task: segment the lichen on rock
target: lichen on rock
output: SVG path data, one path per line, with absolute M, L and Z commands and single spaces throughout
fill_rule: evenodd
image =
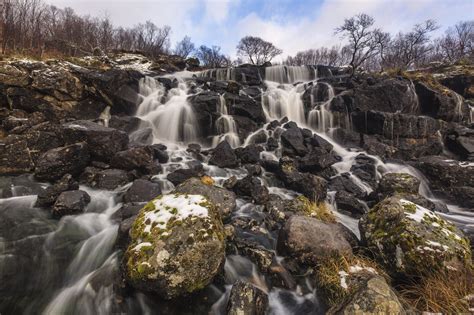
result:
M 391 274 L 408 276 L 419 275 L 424 275 L 441 270 L 452 270 L 471 266 L 471 252 L 468 241 L 454 225 L 446 221 L 436 214 L 410 201 L 397 197 L 390 197 L 377 204 L 362 218 L 359 224 L 362 238 L 368 248 Z
M 214 205 L 205 197 L 201 195 L 175 194 L 162 195 L 154 199 L 142 208 L 130 231 L 131 241 L 124 255 L 123 267 L 126 278 L 131 285 L 142 290 L 155 292 L 167 299 L 183 295 L 203 288 L 210 283 L 220 268 L 224 258 L 224 231 L 220 216 Z

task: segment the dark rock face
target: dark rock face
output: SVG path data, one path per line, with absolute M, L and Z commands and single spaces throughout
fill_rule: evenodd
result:
M 423 82 L 415 82 L 416 93 L 418 95 L 421 113 L 430 117 L 442 119 L 449 122 L 459 122 L 467 120 L 469 110 L 463 101 L 462 97 L 452 91 L 438 91 Z
M 54 204 L 54 203 L 60 194 L 65 191 L 71 190 L 75 190 L 79 189 L 78 183 L 73 178 L 71 174 L 65 174 L 60 180 L 53 185 L 49 186 L 45 189 L 38 193 L 36 204 L 37 207 L 48 207 Z
M 129 141 L 128 136 L 125 132 L 111 128 L 106 127 L 89 121 L 80 120 L 82 121 L 76 121 L 69 123 L 63 124 L 63 136 L 67 144 L 81 141 L 85 141 L 88 145 L 90 152 L 92 158 L 103 161 L 109 161 L 117 152 L 122 151 L 127 147 Z
M 85 191 L 79 190 L 75 190 L 71 191 L 66 191 L 61 193 L 54 204 L 52 211 L 52 215 L 55 217 L 60 217 L 66 215 L 76 214 L 82 212 L 89 203 L 90 201 L 90 197 Z
M 81 183 L 85 183 L 91 187 L 110 190 L 113 190 L 130 182 L 133 178 L 130 174 L 123 170 L 117 169 L 100 169 L 93 167 L 87 167 L 81 175 L 80 180 Z
M 445 144 L 448 149 L 456 154 L 459 158 L 463 160 L 474 161 L 474 130 L 458 125 L 451 128 L 445 133 Z
M 237 195 L 250 197 L 255 203 L 260 204 L 264 204 L 268 201 L 269 193 L 267 187 L 263 186 L 259 178 L 252 176 L 247 176 L 242 179 L 237 181 L 233 187 L 233 190 Z
M 35 170 L 35 177 L 40 180 L 55 180 L 61 178 L 64 174 L 78 175 L 88 165 L 90 157 L 88 146 L 84 143 L 76 143 L 68 146 L 56 148 L 48 151 L 39 158 Z
M 418 194 L 419 189 L 420 185 L 420 180 L 417 178 L 408 174 L 400 173 L 386 173 L 382 178 L 376 191 L 385 197 L 391 196 L 398 193 L 401 194 Z
M 375 186 L 376 180 L 376 174 L 375 159 L 371 158 L 364 154 L 359 154 L 355 159 L 355 163 L 351 167 L 351 172 L 365 182 L 372 186 Z
M 235 153 L 240 160 L 242 164 L 254 164 L 260 161 L 260 154 L 263 150 L 264 149 L 260 146 L 253 144 L 252 144 L 243 148 L 239 148 L 235 149 Z
M 308 152 L 308 148 L 304 144 L 304 140 L 303 135 L 301 131 L 298 127 L 292 127 L 284 131 L 281 135 L 281 142 L 285 150 L 285 153 L 291 156 L 303 156 Z
M 307 173 L 302 173 L 297 170 L 296 163 L 289 158 L 285 158 L 280 159 L 278 174 L 279 177 L 284 183 L 287 188 L 292 189 L 303 194 L 312 201 L 322 201 L 326 198 L 327 188 L 327 182 L 323 178 Z
M 323 171 L 329 167 L 333 164 L 337 162 L 336 158 L 335 158 L 334 154 L 327 151 L 325 149 L 316 147 L 314 148 L 306 155 L 298 161 L 298 167 L 301 171 L 306 172 L 310 172 L 316 174 Z
M 233 286 L 229 296 L 229 300 L 227 306 L 227 313 L 225 314 L 232 315 L 248 314 L 257 315 L 264 315 L 268 306 L 268 299 L 267 294 L 253 285 L 247 282 L 237 281 Z
M 175 186 L 180 184 L 193 177 L 200 177 L 204 175 L 204 171 L 201 163 L 195 165 L 191 165 L 189 169 L 178 169 L 172 172 L 167 175 L 167 179 L 175 185 Z
M 424 176 L 428 179 L 430 187 L 435 194 L 441 197 L 468 208 L 473 209 L 472 187 L 474 187 L 474 166 L 463 166 L 458 162 L 450 160 L 440 156 L 426 156 L 413 163 L 414 166 L 422 172 Z
M 457 73 L 456 72 L 447 74 L 439 80 L 440 83 L 459 94 L 465 98 L 474 98 L 474 92 L 472 88 L 474 85 L 474 75 L 461 72 Z
M 231 113 L 237 115 L 246 117 L 257 123 L 261 123 L 265 122 L 265 117 L 263 109 L 260 103 L 258 103 L 252 98 L 248 96 L 244 95 L 240 96 L 241 95 L 225 94 L 225 99 L 230 108 Z
M 134 147 L 126 150 L 117 152 L 111 159 L 110 164 L 113 167 L 127 170 L 131 170 L 136 169 L 145 172 L 155 172 L 159 171 L 159 165 L 154 163 L 154 156 L 152 150 L 147 147 Z
M 224 140 L 216 146 L 211 155 L 209 162 L 209 164 L 215 165 L 222 168 L 230 168 L 238 166 L 238 160 L 232 148 L 226 140 Z
M 277 249 L 279 254 L 288 255 L 305 264 L 313 264 L 318 262 L 318 260 L 335 254 L 348 255 L 352 254 L 352 248 L 348 241 L 344 238 L 339 225 L 331 223 L 325 223 L 316 219 L 302 216 L 294 215 L 289 218 L 285 225 L 279 232 Z
M 34 167 L 26 141 L 18 141 L 18 142 L 9 144 L 3 143 L 0 144 L 0 174 L 5 175 L 9 175 L 25 173 L 31 171 Z
M 188 100 L 193 108 L 199 126 L 201 126 L 201 131 L 203 134 L 203 136 L 207 136 L 213 133 L 214 127 L 215 122 L 219 116 L 218 111 L 220 104 L 219 93 L 206 91 L 190 97 Z
M 345 191 L 338 191 L 335 196 L 335 200 L 337 207 L 338 211 L 341 211 L 347 213 L 351 216 L 355 218 L 359 218 L 366 213 L 369 209 L 367 205 L 358 199 L 353 195 Z
M 128 203 L 137 202 L 146 202 L 156 197 L 161 194 L 161 188 L 159 184 L 151 182 L 147 180 L 137 179 L 133 183 L 129 189 L 128 189 L 123 198 L 124 202 Z
M 130 133 L 138 129 L 138 128 L 144 121 L 137 117 L 129 116 L 122 116 L 112 115 L 109 121 L 108 127 L 123 131 L 127 133 Z

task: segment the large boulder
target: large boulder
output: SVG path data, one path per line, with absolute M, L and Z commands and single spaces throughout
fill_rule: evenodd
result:
M 80 174 L 84 168 L 88 165 L 90 158 L 89 150 L 87 144 L 83 143 L 77 143 L 63 147 L 52 149 L 41 155 L 37 162 L 35 170 L 35 177 L 39 180 L 55 180 L 60 178 L 66 174 L 70 174 L 74 176 Z
M 227 93 L 223 96 L 225 97 L 226 104 L 229 104 L 231 114 L 233 114 L 250 118 L 253 122 L 262 123 L 266 121 L 265 115 L 261 103 L 256 102 L 253 98 L 246 95 L 236 95 Z
M 110 128 L 85 120 L 80 120 L 68 123 L 62 125 L 63 131 L 62 135 L 67 143 L 73 143 L 81 141 L 87 142 L 92 158 L 99 160 L 108 161 L 118 152 L 126 149 L 129 141 L 128 135 L 124 132 L 116 129 Z
M 41 190 L 38 194 L 37 200 L 35 206 L 40 207 L 48 207 L 54 204 L 54 203 L 60 194 L 65 191 L 71 190 L 75 190 L 79 189 L 79 185 L 73 178 L 71 174 L 65 174 L 60 180 L 53 185 L 49 186 L 45 189 Z
M 52 209 L 52 213 L 53 217 L 60 217 L 66 215 L 77 214 L 82 212 L 91 200 L 90 196 L 85 191 L 79 190 L 75 190 L 73 191 L 66 191 L 61 193 L 54 204 Z
M 445 144 L 448 149 L 453 152 L 463 160 L 474 161 L 474 130 L 463 126 L 458 125 L 446 131 L 445 136 Z
M 304 140 L 303 135 L 300 129 L 296 126 L 292 126 L 285 130 L 281 135 L 281 142 L 283 146 L 285 153 L 291 156 L 303 156 L 308 153 L 308 148 L 304 144 Z
M 263 185 L 261 181 L 258 177 L 252 176 L 247 176 L 242 179 L 237 181 L 232 189 L 237 195 L 242 196 L 250 197 L 252 201 L 258 204 L 264 204 L 268 201 L 269 193 L 267 187 Z
M 130 231 L 131 242 L 124 254 L 123 267 L 126 279 L 134 287 L 140 290 L 157 293 L 165 299 L 169 299 L 188 294 L 203 288 L 209 284 L 220 269 L 225 257 L 224 231 L 218 210 L 208 199 L 201 195 L 189 195 L 177 193 L 173 194 L 160 196 L 151 201 L 141 210 Z
M 215 165 L 222 168 L 232 168 L 238 166 L 239 163 L 237 157 L 229 143 L 225 139 L 215 147 L 211 155 L 209 162 L 209 164 Z
M 90 187 L 102 189 L 113 190 L 126 184 L 133 180 L 133 176 L 125 171 L 118 169 L 100 169 L 93 167 L 86 167 L 84 171 L 80 177 L 80 182 L 89 185 Z
M 348 255 L 352 254 L 352 249 L 350 243 L 343 237 L 344 233 L 341 226 L 334 223 L 326 223 L 314 218 L 297 215 L 293 215 L 289 219 L 279 233 L 277 248 L 279 254 L 291 256 L 300 262 L 306 264 L 316 264 L 320 260 L 336 254 L 344 255 Z
M 158 164 L 154 165 L 154 155 L 152 149 L 148 147 L 140 147 L 135 147 L 122 151 L 117 152 L 112 158 L 110 162 L 111 166 L 117 168 L 128 170 L 136 169 L 144 172 L 155 171 L 159 170 Z
M 471 252 L 468 241 L 454 225 L 446 221 L 433 212 L 407 200 L 394 197 L 390 197 L 377 204 L 362 218 L 359 224 L 362 240 L 380 263 L 384 265 L 387 271 L 395 275 L 422 275 L 432 273 L 441 270 L 446 270 L 462 268 L 471 263 Z
M 242 282 L 240 280 L 233 284 L 227 305 L 227 315 L 241 315 L 243 314 L 262 315 L 266 314 L 266 310 L 268 306 L 268 298 L 266 293 L 260 289 L 251 284 L 247 282 Z
M 231 212 L 235 209 L 236 205 L 236 198 L 235 193 L 227 190 L 220 187 L 215 186 L 198 178 L 190 178 L 175 188 L 175 192 L 185 194 L 195 194 L 204 195 L 217 209 L 221 215 L 224 219 L 230 216 Z
M 34 165 L 26 140 L 10 143 L 0 143 L 0 175 L 9 175 L 25 173 L 30 172 L 34 167 Z
M 380 194 L 382 197 L 381 199 L 397 194 L 418 194 L 420 186 L 420 180 L 412 175 L 404 173 L 387 173 L 383 175 L 383 176 L 378 185 L 376 192 Z

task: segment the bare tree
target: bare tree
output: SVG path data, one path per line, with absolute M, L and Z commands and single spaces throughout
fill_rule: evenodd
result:
M 444 37 L 443 37 L 438 40 L 438 46 L 441 50 L 441 53 L 445 59 L 451 62 L 457 61 L 465 57 L 472 58 L 474 54 L 474 21 L 460 21 L 453 27 L 448 28 Z
M 191 38 L 187 36 L 185 36 L 181 41 L 177 43 L 175 48 L 174 53 L 175 54 L 182 57 L 183 58 L 187 58 L 195 49 L 194 43 L 191 42 Z
M 258 37 L 247 36 L 242 38 L 239 42 L 237 46 L 237 54 L 241 57 L 249 60 L 253 64 L 257 65 L 261 65 L 272 60 L 276 56 L 282 53 L 282 50 L 276 47 L 271 43 L 264 40 Z
M 206 67 L 214 68 L 230 66 L 232 64 L 230 58 L 226 56 L 220 52 L 221 48 L 217 46 L 208 47 L 202 44 L 196 52 L 196 57 L 200 59 L 203 65 Z
M 371 29 L 374 23 L 374 19 L 367 14 L 361 13 L 344 21 L 344 24 L 336 29 L 336 33 L 340 34 L 349 41 L 347 48 L 351 53 L 351 58 L 349 63 L 352 69 L 352 76 L 364 61 L 378 53 L 378 46 L 374 36 L 374 31 Z

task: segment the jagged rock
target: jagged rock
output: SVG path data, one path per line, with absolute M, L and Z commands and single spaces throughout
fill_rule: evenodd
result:
M 419 189 L 420 185 L 420 180 L 414 176 L 404 173 L 387 173 L 383 175 L 383 176 L 377 188 L 377 192 L 382 196 L 381 200 L 387 197 L 397 194 L 418 194 Z
M 355 159 L 354 163 L 351 167 L 350 171 L 356 176 L 365 182 L 372 186 L 376 186 L 376 172 L 377 174 L 375 163 L 375 159 L 371 158 L 364 154 L 359 154 Z
M 138 129 L 144 122 L 143 120 L 137 117 L 131 116 L 122 116 L 112 115 L 108 123 L 108 127 L 123 131 L 127 133 L 130 133 Z
M 321 201 L 325 200 L 327 192 L 327 182 L 322 178 L 308 173 L 304 173 L 298 172 L 297 168 L 294 161 L 287 157 L 280 159 L 280 161 L 278 170 L 277 174 L 284 183 L 287 188 L 292 189 L 303 194 L 308 198 L 313 201 Z
M 110 165 L 115 168 L 121 168 L 119 169 L 130 170 L 137 169 L 145 173 L 149 172 L 154 173 L 158 173 L 161 169 L 160 165 L 154 162 L 154 156 L 152 150 L 147 147 L 133 147 L 126 150 L 117 152 L 110 160 Z
M 437 195 L 465 207 L 472 209 L 474 209 L 473 195 L 471 194 L 472 190 L 470 188 L 474 187 L 474 166 L 467 165 L 463 165 L 458 162 L 450 160 L 440 156 L 426 156 L 413 163 L 414 166 L 422 172 L 424 176 L 428 179 L 431 190 Z
M 80 178 L 80 182 L 88 185 L 91 187 L 103 189 L 112 190 L 121 186 L 125 185 L 133 179 L 131 175 L 124 170 L 116 169 L 100 169 L 93 167 L 87 167 L 81 175 Z
M 332 178 L 331 179 L 329 183 L 329 190 L 334 191 L 345 191 L 352 194 L 357 198 L 359 199 L 363 199 L 366 197 L 367 193 L 361 188 L 352 181 L 349 173 L 344 173 L 340 175 Z
M 268 306 L 268 298 L 265 292 L 251 284 L 246 282 L 243 282 L 239 280 L 233 286 L 231 290 L 227 306 L 227 315 L 238 315 L 245 314 L 260 315 L 264 315 Z
M 457 228 L 434 213 L 422 207 L 407 200 L 394 197 L 390 197 L 379 203 L 363 216 L 359 223 L 362 240 L 369 250 L 385 268 L 390 274 L 408 276 L 429 274 L 441 270 L 447 270 L 454 268 L 458 270 L 471 263 L 471 252 L 468 241 Z
M 335 197 L 335 201 L 337 206 L 337 210 L 347 213 L 355 218 L 359 218 L 369 210 L 367 205 L 359 200 L 353 195 L 345 191 L 341 190 L 336 193 Z
M 238 180 L 232 188 L 235 193 L 240 196 L 246 196 L 251 198 L 255 203 L 260 204 L 265 204 L 268 200 L 268 190 L 261 182 L 259 178 L 249 175 L 240 180 Z
M 219 116 L 218 111 L 220 104 L 220 99 L 219 94 L 215 92 L 205 91 L 187 98 L 192 107 L 196 116 L 196 119 L 199 126 L 202 126 L 201 131 L 205 137 L 206 136 L 212 134 L 213 128 L 212 128 L 215 122 Z
M 127 147 L 129 141 L 128 136 L 125 132 L 111 128 L 106 127 L 89 121 L 80 120 L 68 123 L 62 125 L 63 131 L 63 136 L 67 144 L 82 141 L 87 142 L 92 158 L 105 161 L 109 161 L 117 152 L 122 151 Z
M 457 155 L 463 160 L 474 161 L 474 130 L 461 126 L 456 126 L 446 132 L 445 137 L 445 141 L 446 147 Z
M 308 148 L 304 144 L 303 134 L 299 128 L 293 127 L 294 128 L 289 128 L 284 131 L 281 135 L 281 142 L 285 150 L 283 151 L 287 154 L 293 156 L 300 155 L 298 156 L 303 156 L 308 153 Z
M 125 194 L 123 198 L 124 202 L 128 203 L 139 202 L 145 202 L 150 200 L 156 197 L 161 194 L 161 188 L 159 184 L 151 182 L 147 180 L 141 179 L 136 179 L 130 187 Z
M 240 160 L 242 164 L 254 164 L 260 161 L 260 154 L 263 150 L 263 149 L 260 145 L 251 144 L 243 148 L 239 148 L 235 149 L 235 153 L 236 155 Z
M 262 107 L 260 103 L 258 103 L 252 98 L 248 96 L 244 95 L 234 95 L 227 92 L 224 96 L 227 104 L 230 106 L 231 113 L 236 115 L 243 116 L 249 118 L 253 121 L 258 123 L 262 123 L 266 121 L 264 112 Z
M 229 143 L 225 139 L 215 147 L 211 155 L 209 162 L 209 164 L 215 165 L 222 168 L 232 168 L 238 166 L 238 161 L 237 157 Z
M 223 219 L 228 218 L 236 206 L 236 197 L 234 193 L 225 189 L 216 186 L 203 183 L 200 179 L 196 178 L 190 178 L 183 183 L 176 187 L 175 191 L 178 193 L 187 194 L 197 194 L 206 196 L 216 207 L 221 215 Z
M 334 254 L 348 255 L 352 254 L 352 249 L 350 243 L 344 238 L 339 225 L 332 223 L 325 223 L 317 219 L 304 216 L 292 215 L 280 231 L 278 238 L 277 250 L 280 255 L 288 255 L 296 259 L 303 264 L 316 264 L 320 260 L 328 257 Z
M 65 174 L 60 180 L 53 185 L 49 186 L 45 189 L 38 193 L 37 200 L 35 206 L 40 207 L 48 207 L 54 204 L 56 200 L 61 193 L 65 191 L 71 190 L 75 190 L 79 189 L 78 183 L 74 179 L 71 174 Z
M 70 191 L 66 191 L 61 193 L 54 204 L 52 211 L 52 215 L 55 217 L 60 217 L 66 215 L 77 214 L 82 212 L 89 203 L 91 199 L 89 195 L 85 191 L 79 190 L 74 190 Z
M 34 167 L 34 165 L 26 141 L 19 141 L 14 143 L 8 144 L 4 143 L 0 143 L 0 175 L 11 175 L 25 173 L 30 172 Z
M 131 241 L 124 255 L 123 266 L 126 280 L 137 289 L 156 293 L 167 300 L 194 292 L 207 286 L 218 272 L 225 257 L 224 230 L 217 208 L 207 199 L 201 195 L 186 195 L 177 193 L 169 195 L 163 195 L 149 202 L 140 212 L 131 229 Z
M 298 161 L 298 167 L 301 171 L 305 172 L 318 173 L 329 167 L 333 164 L 337 162 L 336 158 L 335 158 L 334 154 L 328 152 L 324 149 L 320 148 L 313 148 L 311 151 Z
M 84 143 L 76 143 L 68 146 L 52 149 L 41 155 L 37 162 L 35 170 L 35 177 L 40 180 L 55 180 L 60 178 L 66 174 L 70 174 L 74 176 L 80 174 L 89 162 L 90 157 L 88 145 Z
M 150 145 L 153 152 L 154 156 L 159 162 L 160 163 L 167 163 L 169 159 L 169 156 L 167 152 L 166 151 L 166 146 L 158 144 Z

